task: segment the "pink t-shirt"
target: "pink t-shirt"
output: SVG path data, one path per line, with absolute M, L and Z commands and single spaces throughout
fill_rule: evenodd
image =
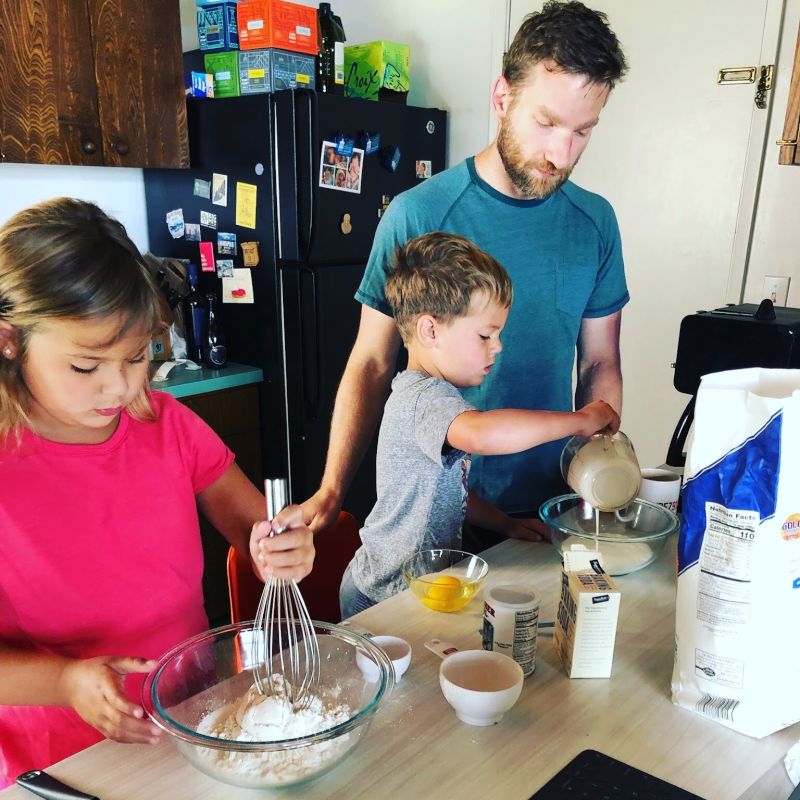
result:
M 150 395 L 159 420 L 141 423 L 123 413 L 113 437 L 99 445 L 55 444 L 26 431 L 19 446 L 13 437 L 0 445 L 0 641 L 21 648 L 78 657 L 109 655 L 155 658 L 179 642 L 207 628 L 202 591 L 203 556 L 194 497 L 223 475 L 234 455 L 203 421 L 168 394 L 155 392 Z M 70 708 L 0 705 L 0 788 L 28 769 L 41 769 L 102 739 L 102 735 L 87 724 Z M 138 703 L 143 675 L 130 676 L 125 689 Z

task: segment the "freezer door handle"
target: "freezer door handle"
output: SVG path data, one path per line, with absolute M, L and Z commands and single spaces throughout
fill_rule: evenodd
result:
M 314 270 L 305 267 L 300 270 L 299 279 L 300 305 L 301 312 L 299 322 L 301 344 L 302 364 L 303 399 L 306 418 L 312 420 L 317 418 L 320 404 L 321 361 L 319 335 L 317 279 Z

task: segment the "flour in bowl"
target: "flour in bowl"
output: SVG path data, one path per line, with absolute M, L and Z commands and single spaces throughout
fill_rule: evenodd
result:
M 199 733 L 220 739 L 253 742 L 272 742 L 309 736 L 327 730 L 348 720 L 354 715 L 352 709 L 338 701 L 334 695 L 324 691 L 314 692 L 302 708 L 293 711 L 286 698 L 286 687 L 282 675 L 273 675 L 272 680 L 274 692 L 270 695 L 261 695 L 253 685 L 238 699 L 205 715 L 196 728 Z M 274 785 L 294 783 L 316 774 L 339 760 L 356 742 L 359 735 L 357 730 L 332 739 L 288 749 L 247 752 L 201 748 L 204 760 L 210 769 L 236 773 L 242 783 L 250 777 L 258 786 L 265 777 Z

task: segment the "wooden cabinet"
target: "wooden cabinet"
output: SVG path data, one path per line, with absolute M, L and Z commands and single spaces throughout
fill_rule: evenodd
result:
M 259 412 L 259 387 L 253 384 L 184 398 L 180 400 L 211 426 L 236 455 L 237 464 L 257 487 L 263 483 L 263 470 L 261 458 Z M 206 611 L 212 628 L 230 622 L 227 586 L 226 565 L 228 543 L 201 515 L 200 522 L 205 564 L 203 583 Z
M 5 162 L 143 167 L 188 167 L 189 157 L 183 79 L 179 0 L 1 0 L 0 5 L 0 158 Z
M 791 164 L 800 165 L 800 147 L 798 143 L 798 134 L 800 134 L 800 27 L 799 27 L 787 108 L 782 137 L 780 141 L 779 164 Z

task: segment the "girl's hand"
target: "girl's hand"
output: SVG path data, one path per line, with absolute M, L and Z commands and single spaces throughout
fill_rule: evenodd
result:
M 90 725 L 98 730 L 109 739 L 120 742 L 154 744 L 158 742 L 162 731 L 147 718 L 143 709 L 128 698 L 124 691 L 124 676 L 129 673 L 147 673 L 156 666 L 157 661 L 140 658 L 103 656 L 72 661 L 63 669 L 60 680 L 70 706 Z
M 253 526 L 250 538 L 250 553 L 263 581 L 270 574 L 278 578 L 299 580 L 309 574 L 313 564 L 315 552 L 312 531 L 304 524 L 301 506 L 293 505 L 282 510 L 272 521 L 260 521 Z M 276 531 L 275 535 L 270 537 L 270 531 Z

